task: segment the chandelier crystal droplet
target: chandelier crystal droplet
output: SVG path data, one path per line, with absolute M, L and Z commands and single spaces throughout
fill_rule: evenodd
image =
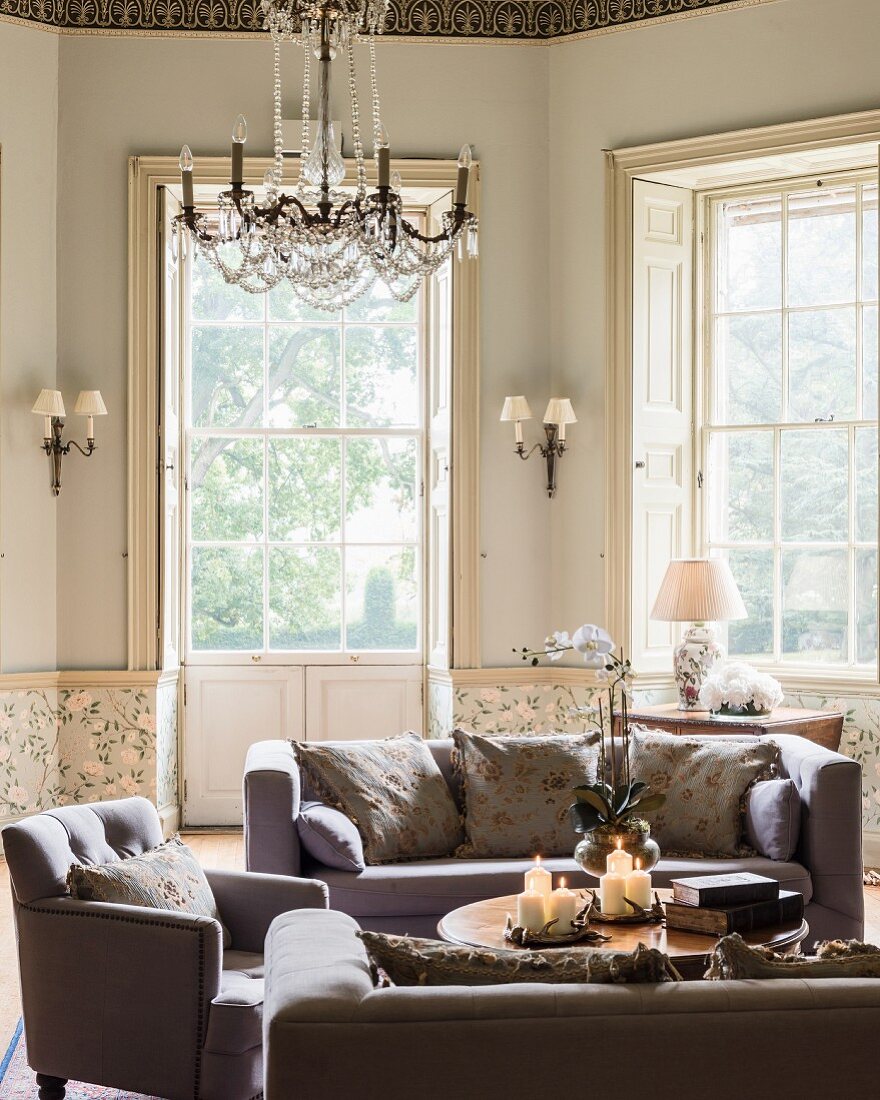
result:
M 230 188 L 218 194 L 216 213 L 199 212 L 194 204 L 193 158 L 188 145 L 182 148 L 180 162 L 184 211 L 176 218 L 178 255 L 186 255 L 188 243 L 203 254 L 226 282 L 258 295 L 287 280 L 298 297 L 313 307 L 334 312 L 363 295 L 379 278 L 397 301 L 407 301 L 415 295 L 424 277 L 435 271 L 455 250 L 460 260 L 477 256 L 478 218 L 466 208 L 473 153 L 467 144 L 461 149 L 454 195 L 435 235 L 425 235 L 404 216 L 401 174 L 390 167 L 390 140 L 382 121 L 375 56 L 375 35 L 382 32 L 389 0 L 262 0 L 264 23 L 272 38 L 274 81 L 274 161 L 263 177 L 265 199 L 258 201 L 254 191 L 244 188 L 243 151 L 247 136 L 247 121 L 239 114 L 233 128 Z M 302 133 L 298 175 L 289 195 L 283 191 L 282 105 L 280 51 L 282 42 L 294 42 L 304 50 Z M 344 64 L 350 101 L 355 177 L 349 184 L 330 116 L 331 66 L 336 59 Z M 370 70 L 372 140 L 378 185 L 372 193 L 368 189 L 358 96 L 354 46 L 367 44 Z M 318 103 L 314 137 L 310 121 L 312 62 L 318 65 Z

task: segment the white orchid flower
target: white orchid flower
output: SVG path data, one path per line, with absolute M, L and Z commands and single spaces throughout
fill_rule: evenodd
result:
M 551 661 L 557 661 L 561 659 L 566 651 L 572 649 L 572 641 L 567 631 L 554 631 L 552 635 L 548 636 L 545 640 L 545 650 L 548 656 Z
M 614 650 L 614 644 L 610 636 L 604 629 L 592 624 L 583 624 L 575 633 L 572 640 L 573 648 L 583 654 L 586 667 L 603 670 L 607 662 L 606 655 Z

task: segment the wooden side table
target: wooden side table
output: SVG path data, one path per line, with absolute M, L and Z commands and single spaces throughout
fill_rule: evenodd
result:
M 630 722 L 679 734 L 720 735 L 735 733 L 750 733 L 758 735 L 789 734 L 798 735 L 833 751 L 838 751 L 842 734 L 844 717 L 842 713 L 782 707 L 777 708 L 765 717 L 744 717 L 714 716 L 708 711 L 682 711 L 673 703 L 636 708 L 629 711 Z M 619 713 L 614 718 L 619 722 Z

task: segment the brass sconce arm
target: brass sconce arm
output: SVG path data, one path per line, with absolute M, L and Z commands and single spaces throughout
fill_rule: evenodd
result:
M 566 452 L 566 441 L 558 438 L 559 434 L 558 424 L 544 423 L 543 427 L 547 438 L 547 444 L 536 443 L 527 451 L 523 442 L 517 442 L 515 452 L 521 460 L 526 461 L 537 451 L 547 463 L 547 483 L 546 487 L 549 498 L 554 498 L 556 491 L 556 463 Z
M 87 438 L 85 449 L 73 439 L 63 443 L 64 421 L 59 417 L 52 417 L 51 422 L 52 436 L 43 439 L 41 446 L 45 453 L 52 458 L 53 468 L 52 493 L 57 497 L 61 490 L 61 472 L 62 458 L 71 453 L 71 448 L 75 448 L 85 457 L 89 457 L 96 449 L 96 444 L 94 438 Z
M 543 418 L 543 427 L 546 437 L 546 443 L 537 443 L 527 451 L 523 438 L 522 423 L 532 418 L 532 412 L 524 395 L 506 396 L 500 419 L 515 423 L 515 452 L 521 460 L 528 460 L 536 450 L 547 463 L 547 492 L 549 497 L 554 497 L 556 492 L 556 463 L 566 451 L 566 425 L 576 423 L 577 419 L 569 398 L 551 398 Z

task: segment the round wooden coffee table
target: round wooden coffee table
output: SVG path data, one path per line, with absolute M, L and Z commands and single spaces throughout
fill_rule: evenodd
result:
M 621 925 L 596 923 L 593 928 L 613 938 L 603 944 L 585 946 L 617 952 L 631 952 L 640 943 L 667 954 L 684 978 L 702 978 L 716 940 L 712 936 L 666 928 L 660 924 Z M 529 950 L 509 943 L 503 936 L 507 914 L 516 915 L 516 895 L 470 903 L 447 914 L 438 924 L 438 933 L 443 940 L 455 944 L 501 950 Z M 748 944 L 786 953 L 796 950 L 809 934 L 809 925 L 802 919 L 745 933 L 742 938 Z M 672 899 L 672 890 L 656 890 L 662 902 Z

